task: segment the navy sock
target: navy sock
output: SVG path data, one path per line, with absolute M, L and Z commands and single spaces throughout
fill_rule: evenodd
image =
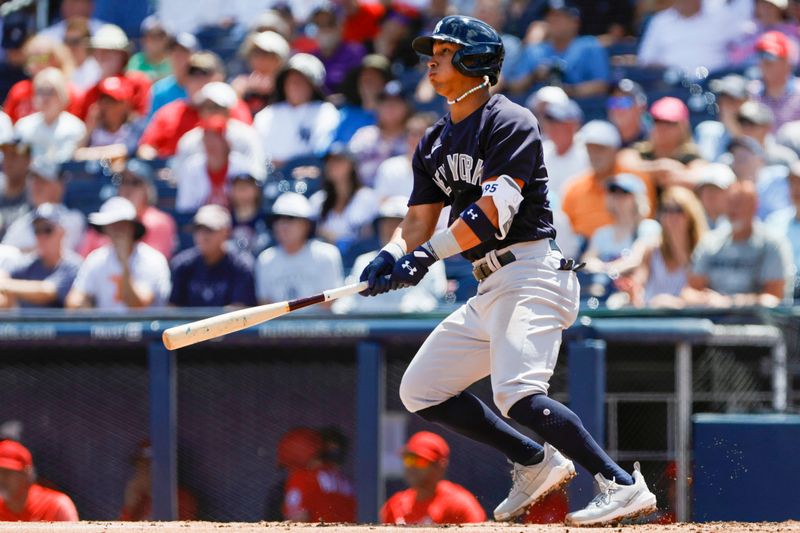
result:
M 633 485 L 633 478 L 611 459 L 584 427 L 578 416 L 567 407 L 543 394 L 537 394 L 518 401 L 509 411 L 511 418 L 530 428 L 552 445 L 564 453 L 594 475 L 599 472 L 607 479 L 614 479 L 621 485 Z
M 436 423 L 467 437 L 498 449 L 514 462 L 525 465 L 535 464 L 543 459 L 543 449 L 539 444 L 517 431 L 501 419 L 478 398 L 474 395 L 465 391 L 437 405 L 415 412 L 427 421 Z

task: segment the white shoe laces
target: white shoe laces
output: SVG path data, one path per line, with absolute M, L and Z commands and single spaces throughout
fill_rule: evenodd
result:
M 526 468 L 522 465 L 514 463 L 513 468 L 511 471 L 512 481 L 512 486 L 509 492 L 510 496 L 518 487 L 520 485 L 526 481 Z
M 611 495 L 619 490 L 619 485 L 615 482 L 615 478 L 611 478 L 613 480 L 597 479 L 600 491 L 592 500 L 590 503 L 598 507 L 611 504 Z

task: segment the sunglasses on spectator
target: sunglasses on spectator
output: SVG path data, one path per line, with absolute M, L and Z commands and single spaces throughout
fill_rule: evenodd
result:
M 51 56 L 48 52 L 44 54 L 35 54 L 27 57 L 25 61 L 26 65 L 40 65 L 49 63 Z
M 765 51 L 761 51 L 758 53 L 758 57 L 760 60 L 764 60 L 769 62 L 773 62 L 777 61 L 782 58 L 778 56 L 769 52 Z
M 633 97 L 629 96 L 613 96 L 608 98 L 607 103 L 607 108 L 610 109 L 621 109 L 621 110 L 633 108 L 635 105 L 635 101 Z
M 188 74 L 191 76 L 208 76 L 212 74 L 212 71 L 205 69 L 193 66 L 188 69 Z
M 613 194 L 631 194 L 630 191 L 629 191 L 618 185 L 614 184 L 610 184 L 607 188 L 608 191 Z
M 49 235 L 53 233 L 55 228 L 51 225 L 40 225 L 38 226 L 34 226 L 34 234 L 37 235 Z
M 419 456 L 412 454 L 404 454 L 402 458 L 403 465 L 407 468 L 415 468 L 420 469 L 427 468 L 432 462 Z
M 119 182 L 119 186 L 126 186 L 137 187 L 143 185 L 143 180 L 137 179 L 124 179 Z
M 284 215 L 279 215 L 275 217 L 275 221 L 286 220 L 284 221 L 302 220 L 306 220 L 306 219 L 299 217 L 290 216 Z
M 659 207 L 659 212 L 663 214 L 682 214 L 685 212 L 681 206 L 674 204 L 666 204 Z

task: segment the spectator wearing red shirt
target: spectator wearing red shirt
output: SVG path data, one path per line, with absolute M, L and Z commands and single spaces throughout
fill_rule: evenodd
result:
M 78 114 L 79 118 L 86 120 L 90 110 L 101 96 L 100 84 L 102 80 L 109 77 L 118 76 L 126 78 L 130 85 L 132 91 L 131 104 L 132 110 L 140 116 L 144 116 L 147 112 L 149 92 L 152 80 L 145 74 L 137 71 L 126 71 L 126 66 L 129 60 L 131 43 L 122 29 L 112 24 L 105 24 L 91 37 L 91 46 L 94 57 L 101 69 L 101 81 L 85 93 Z
M 307 428 L 298 428 L 290 431 L 280 440 L 278 447 L 278 463 L 288 469 L 288 476 L 285 484 L 282 511 L 285 519 L 300 522 L 354 522 L 356 518 L 356 505 L 351 482 L 333 465 L 322 462 L 323 438 L 318 431 Z
M 382 523 L 399 524 L 456 524 L 482 522 L 486 520 L 485 512 L 475 497 L 465 488 L 444 479 L 449 460 L 450 449 L 445 440 L 438 435 L 427 431 L 417 433 L 410 438 L 403 450 L 403 461 L 405 468 L 405 476 L 410 488 L 395 494 L 387 501 L 381 510 L 380 516 Z
M 363 0 L 344 0 L 342 4 L 345 14 L 342 33 L 342 39 L 346 42 L 352 42 L 364 44 L 375 39 L 380 31 L 380 24 L 387 10 L 382 3 Z
M 74 63 L 68 49 L 62 44 L 40 35 L 36 35 L 29 40 L 23 48 L 25 74 L 30 78 L 15 83 L 9 91 L 3 104 L 3 110 L 11 119 L 15 123 L 21 118 L 35 112 L 33 101 L 34 94 L 33 79 L 37 74 L 46 68 L 53 67 L 62 71 L 68 80 L 74 69 Z M 66 111 L 76 115 L 80 112 L 81 100 L 80 92 L 71 84 L 67 84 L 68 101 Z
M 31 452 L 21 444 L 12 440 L 2 440 L 0 444 L 0 521 L 20 521 L 24 522 L 47 521 L 78 521 L 78 513 L 72 500 L 66 494 L 36 484 Z
M 224 81 L 225 73 L 221 60 L 214 52 L 195 52 L 190 58 L 188 73 L 185 83 L 187 98 L 169 103 L 157 111 L 146 128 L 139 142 L 138 156 L 143 159 L 166 158 L 175 155 L 180 138 L 189 131 L 200 125 L 201 118 L 197 96 L 205 85 L 213 81 Z M 230 111 L 230 117 L 252 125 L 252 116 L 244 102 L 238 99 Z

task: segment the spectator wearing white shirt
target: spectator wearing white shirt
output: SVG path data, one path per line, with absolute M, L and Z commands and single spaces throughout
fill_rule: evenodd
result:
M 364 298 L 356 296 L 338 301 L 334 306 L 334 312 L 372 313 L 377 312 L 400 312 L 404 313 L 421 312 L 429 312 L 435 309 L 448 289 L 444 262 L 440 261 L 433 265 L 423 280 L 419 285 L 392 291 L 378 298 Z M 395 196 L 387 199 L 381 203 L 376 221 L 380 247 L 387 244 L 407 212 L 408 196 Z M 347 282 L 357 283 L 360 272 L 377 256 L 379 251 L 371 251 L 356 258 Z
M 31 145 L 33 157 L 45 157 L 53 161 L 62 162 L 71 159 L 79 143 L 86 133 L 84 123 L 78 118 L 66 111 L 69 101 L 66 78 L 60 70 L 49 66 L 37 74 L 33 79 L 34 95 L 33 104 L 36 112 L 20 119 L 16 125 L 16 132 L 23 141 Z
M 102 205 L 99 212 L 90 214 L 89 222 L 97 229 L 110 237 L 111 242 L 91 252 L 82 265 L 65 302 L 66 308 L 96 308 L 106 310 L 121 311 L 133 308 L 144 308 L 164 305 L 170 293 L 171 287 L 169 266 L 163 254 L 140 241 L 145 232 L 145 227 L 138 218 L 133 203 L 121 197 L 112 197 Z
M 222 123 L 218 117 L 224 119 L 224 135 L 231 152 L 237 152 L 243 156 L 252 163 L 247 171 L 260 181 L 266 178 L 266 159 L 258 132 L 250 125 L 231 117 L 231 111 L 237 104 L 238 98 L 233 88 L 226 83 L 216 81 L 205 84 L 195 98 L 201 120 L 201 124 L 183 135 L 178 142 L 175 158 L 172 163 L 173 168 L 179 167 L 182 161 L 204 151 L 204 137 L 206 129 L 211 120 Z
M 564 103 L 551 103 L 545 105 L 541 125 L 543 133 L 546 138 L 542 144 L 544 160 L 547 167 L 548 179 L 548 192 L 561 196 L 564 184 L 571 178 L 579 175 L 589 170 L 590 166 L 588 154 L 585 144 L 576 135 L 582 124 L 583 114 L 577 103 L 571 99 Z
M 374 191 L 361 183 L 354 156 L 343 143 L 334 143 L 325 158 L 322 189 L 314 194 L 310 200 L 316 215 L 317 225 L 317 235 L 329 243 L 337 245 L 344 253 L 350 244 L 362 235 L 362 229 L 373 221 L 377 211 L 377 202 Z
M 277 167 L 294 158 L 324 153 L 330 145 L 333 134 L 339 122 L 339 113 L 333 104 L 325 101 L 322 88 L 325 77 L 325 68 L 320 60 L 310 54 L 298 53 L 290 58 L 276 80 L 276 101 L 259 112 L 254 119 L 254 126 L 260 135 L 264 151 Z
M 690 75 L 698 75 L 697 69 L 703 67 L 712 72 L 725 68 L 728 62 L 728 47 L 742 33 L 741 10 L 738 4 L 744 4 L 746 0 L 736 0 L 732 2 L 716 0 L 676 0 L 673 6 L 660 12 L 653 16 L 642 38 L 637 58 L 639 65 L 664 67 L 678 69 Z
M 60 7 L 60 14 L 61 20 L 46 28 L 40 31 L 38 35 L 43 35 L 55 41 L 59 42 L 63 41 L 66 33 L 69 20 L 76 17 L 82 17 L 87 19 L 91 33 L 94 34 L 104 23 L 102 20 L 92 17 L 94 12 L 95 4 L 94 0 L 62 0 Z
M 59 171 L 58 164 L 51 161 L 39 158 L 32 161 L 29 167 L 28 182 L 28 198 L 30 205 L 34 209 L 45 203 L 62 205 L 65 187 L 63 176 Z M 33 229 L 33 211 L 29 211 L 15 220 L 8 228 L 3 238 L 3 244 L 15 246 L 24 252 L 32 251 L 36 246 L 36 239 Z M 67 210 L 61 217 L 60 223 L 65 232 L 63 245 L 73 251 L 77 251 L 83 236 L 85 225 L 84 215 L 79 210 Z
M 255 272 L 256 292 L 257 299 L 261 303 L 277 302 L 314 294 L 343 285 L 343 271 L 341 255 L 335 246 L 311 238 L 313 225 L 312 220 L 313 210 L 307 198 L 297 193 L 287 192 L 278 197 L 272 207 L 273 227 L 273 235 L 278 245 L 269 248 L 258 256 Z M 330 309 L 330 303 L 324 303 L 314 309 Z

